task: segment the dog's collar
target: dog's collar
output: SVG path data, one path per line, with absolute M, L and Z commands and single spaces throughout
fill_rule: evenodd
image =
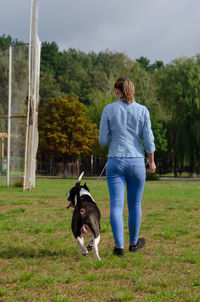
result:
M 81 188 L 80 192 L 80 196 L 87 195 L 89 195 L 93 201 L 94 202 L 95 202 L 89 191 L 88 191 L 83 188 Z
M 80 197 L 84 195 L 86 195 L 90 196 L 90 197 L 94 203 L 95 203 L 95 202 L 89 191 L 88 191 L 83 188 L 81 188 L 80 193 Z M 75 196 L 75 208 L 77 205 L 77 193 Z

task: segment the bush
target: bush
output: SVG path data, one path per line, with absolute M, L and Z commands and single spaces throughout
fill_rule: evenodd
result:
M 147 173 L 146 176 L 146 180 L 149 181 L 155 181 L 160 180 L 159 176 L 158 175 L 154 173 L 155 174 Z

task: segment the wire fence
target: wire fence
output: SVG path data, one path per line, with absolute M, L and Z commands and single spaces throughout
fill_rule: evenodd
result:
M 4 48 L 0 49 L 0 175 L 6 175 L 9 169 L 9 184 L 12 185 L 18 182 L 23 181 L 24 167 L 25 138 L 26 126 L 27 103 L 28 91 L 28 45 L 16 45 L 6 49 Z M 9 162 L 8 159 L 8 152 L 9 154 Z M 10 102 L 10 108 L 9 105 L 9 100 Z
M 101 173 L 104 167 L 107 160 L 102 158 L 85 157 L 85 158 L 80 161 L 82 162 L 69 162 L 69 163 L 50 161 L 38 161 L 37 163 L 37 167 L 36 171 L 37 175 L 49 176 L 70 177 L 78 177 L 81 173 L 83 170 L 85 176 L 99 176 Z M 105 177 L 105 170 L 103 174 Z

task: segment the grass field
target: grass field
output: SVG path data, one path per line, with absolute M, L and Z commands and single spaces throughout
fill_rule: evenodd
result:
M 92 194 L 99 206 L 102 214 L 101 227 L 101 240 L 99 246 L 99 253 L 102 261 L 94 260 L 91 252 L 88 257 L 81 257 L 77 244 L 71 232 L 71 223 L 72 209 L 66 210 L 67 203 L 65 196 L 74 183 L 74 179 L 37 179 L 37 188 L 32 191 L 22 192 L 21 188 L 7 188 L 0 185 L 0 301 L 53 301 L 57 302 L 100 301 L 143 301 L 148 302 L 177 301 L 200 301 L 200 182 L 170 182 L 158 181 L 146 183 L 143 199 L 142 221 L 140 235 L 147 239 L 147 244 L 144 249 L 134 254 L 128 252 L 127 206 L 125 202 L 124 216 L 125 220 L 125 257 L 121 259 L 111 254 L 114 246 L 109 220 L 109 199 L 107 187 L 105 180 L 100 181 Z M 92 189 L 97 180 L 87 179 L 87 185 Z

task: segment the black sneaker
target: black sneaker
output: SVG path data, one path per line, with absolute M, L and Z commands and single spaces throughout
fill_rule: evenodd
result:
M 113 254 L 119 256 L 120 257 L 124 257 L 124 249 L 123 248 L 119 248 L 115 247 L 113 251 Z
M 146 243 L 146 239 L 144 238 L 139 238 L 136 245 L 131 245 L 129 246 L 129 250 L 130 252 L 134 252 L 138 251 L 138 250 L 143 248 Z

